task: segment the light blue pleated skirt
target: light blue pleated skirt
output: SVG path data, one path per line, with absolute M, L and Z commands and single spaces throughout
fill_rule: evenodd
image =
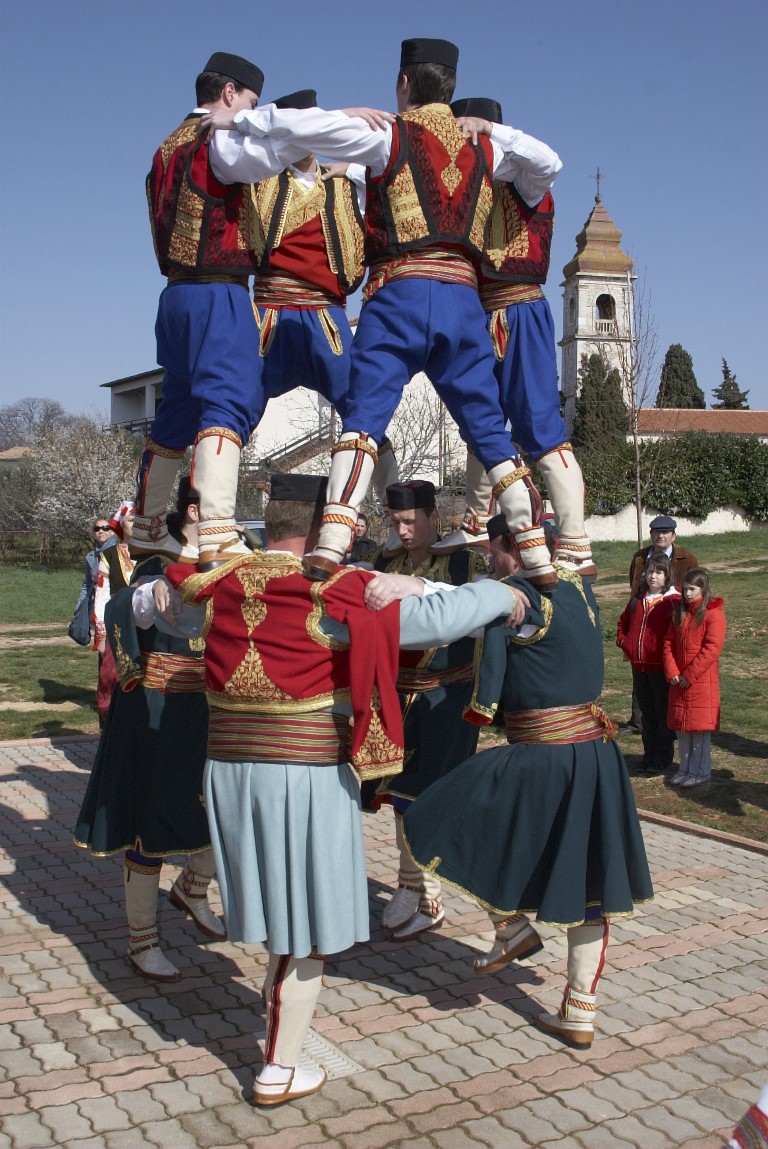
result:
M 359 788 L 352 769 L 346 764 L 295 764 L 207 760 L 204 787 L 217 875 L 229 938 L 234 942 L 265 943 L 270 952 L 305 957 L 315 948 L 320 954 L 335 954 L 369 938 L 369 916 Z

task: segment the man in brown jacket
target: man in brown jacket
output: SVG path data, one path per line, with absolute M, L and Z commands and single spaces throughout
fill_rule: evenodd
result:
M 679 587 L 686 572 L 699 566 L 699 562 L 694 554 L 675 544 L 677 522 L 671 516 L 661 515 L 653 519 L 649 526 L 651 541 L 651 546 L 638 549 L 633 555 L 629 571 L 629 580 L 632 597 L 638 593 L 647 560 L 651 555 L 666 555 L 670 560 L 672 576 L 671 584 Z M 640 734 L 642 717 L 639 705 L 633 691 L 631 716 L 629 721 L 619 727 L 619 733 L 628 734 Z

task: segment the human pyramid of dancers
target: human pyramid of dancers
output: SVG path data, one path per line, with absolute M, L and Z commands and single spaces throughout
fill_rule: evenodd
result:
M 106 629 L 120 676 L 76 830 L 76 842 L 98 854 L 123 854 L 130 962 L 144 977 L 173 982 L 183 975 L 160 946 L 156 920 L 160 873 L 166 855 L 188 856 L 169 898 L 208 938 L 266 945 L 266 1044 L 253 1091 L 258 1105 L 276 1105 L 321 1089 L 325 1073 L 301 1062 L 300 1054 L 322 986 L 323 958 L 370 939 L 361 807 L 393 809 L 400 873 L 380 923 L 393 942 L 424 944 L 444 920 L 441 879 L 474 896 L 490 913 L 495 940 L 473 967 L 485 975 L 535 955 L 543 944 L 529 917 L 568 930 L 567 980 L 561 1004 L 536 1020 L 542 1030 L 580 1050 L 591 1046 L 610 921 L 653 895 L 628 774 L 600 701 L 603 653 L 590 544 L 584 530 L 583 481 L 560 412 L 552 316 L 543 294 L 555 211 L 550 189 L 562 163 L 550 147 L 504 122 L 492 98 L 453 100 L 459 52 L 444 39 L 409 39 L 402 43 L 396 115 L 365 108 L 324 111 L 309 89 L 260 105 L 263 72 L 242 57 L 215 52 L 196 81 L 196 108 L 157 150 L 146 182 L 155 251 L 168 284 L 161 296 L 156 327 L 163 395 L 139 467 L 131 552 L 138 561 L 130 584 L 106 606 Z M 266 515 L 267 549 L 252 552 L 235 521 L 239 457 L 270 399 L 300 386 L 316 390 L 332 403 L 343 420 L 328 476 L 274 474 Z M 440 540 L 433 484 L 401 481 L 385 432 L 409 380 L 423 370 L 444 402 L 468 447 L 466 510 L 459 530 Z M 365 567 L 342 564 L 371 481 L 389 515 L 389 536 Z M 554 544 L 544 530 L 541 498 L 512 438 L 545 479 L 559 529 Z M 507 743 L 476 755 L 479 728 L 500 716 Z M 363 307 L 353 340 L 344 304 L 367 272 Z M 192 446 L 191 474 L 180 481 L 176 514 L 166 515 L 183 453 Z M 206 892 L 215 872 L 221 893 L 225 924 L 211 912 Z

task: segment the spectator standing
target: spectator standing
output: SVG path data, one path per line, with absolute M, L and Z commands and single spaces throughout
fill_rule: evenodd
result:
M 686 572 L 699 566 L 698 558 L 692 553 L 679 546 L 675 543 L 677 524 L 676 520 L 666 515 L 660 515 L 653 519 L 649 526 L 651 541 L 651 546 L 641 548 L 634 553 L 630 566 L 629 577 L 631 595 L 636 595 L 640 589 L 642 577 L 647 559 L 652 555 L 658 556 L 664 554 L 669 558 L 671 566 L 671 585 L 679 587 Z M 630 720 L 619 727 L 619 733 L 640 734 L 642 727 L 642 716 L 640 706 L 633 689 L 632 708 Z
M 104 614 L 106 605 L 112 595 L 129 584 L 135 564 L 131 558 L 126 540 L 130 540 L 134 517 L 134 506 L 132 502 L 124 501 L 109 522 L 109 527 L 115 538 L 115 546 L 102 549 L 94 582 L 92 622 L 94 634 L 93 646 L 99 656 L 99 669 L 96 701 L 101 729 L 106 719 L 113 691 L 119 680 L 113 653 L 106 640 L 106 630 Z
M 675 604 L 680 601 L 680 594 L 671 583 L 671 567 L 668 557 L 651 555 L 646 562 L 643 584 L 639 592 L 631 597 L 618 622 L 617 643 L 632 666 L 633 690 L 642 710 L 642 733 L 644 756 L 638 772 L 651 775 L 662 774 L 672 765 L 675 736 L 667 724 L 668 686 L 663 667 L 663 644 Z
M 663 663 L 669 686 L 668 725 L 677 731 L 680 752 L 680 770 L 671 780 L 672 784 L 688 788 L 711 780 L 711 732 L 719 728 L 720 704 L 719 677 L 719 658 L 725 640 L 726 622 L 722 598 L 712 596 L 708 573 L 702 569 L 694 569 L 685 575 L 682 585 L 682 601 L 677 604 L 664 642 Z
M 363 512 L 358 512 L 356 524 L 351 542 L 344 559 L 344 564 L 347 565 L 362 562 L 370 562 L 377 549 L 377 544 L 367 536 L 368 526 L 367 516 Z
M 79 592 L 68 633 L 70 637 L 81 645 L 88 645 L 91 637 L 91 622 L 95 591 L 95 581 L 97 576 L 101 552 L 117 543 L 105 515 L 97 515 L 91 533 L 94 543 L 93 547 L 86 555 L 85 559 L 83 581 Z

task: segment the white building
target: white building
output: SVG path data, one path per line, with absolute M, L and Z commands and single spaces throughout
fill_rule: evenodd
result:
M 611 367 L 616 367 L 625 379 L 630 373 L 632 344 L 633 288 L 633 261 L 620 249 L 621 234 L 606 211 L 598 194 L 595 198 L 595 205 L 576 241 L 576 254 L 563 270 L 563 322 L 561 388 L 564 404 L 564 416 L 569 429 L 573 423 L 582 357 L 602 352 Z

